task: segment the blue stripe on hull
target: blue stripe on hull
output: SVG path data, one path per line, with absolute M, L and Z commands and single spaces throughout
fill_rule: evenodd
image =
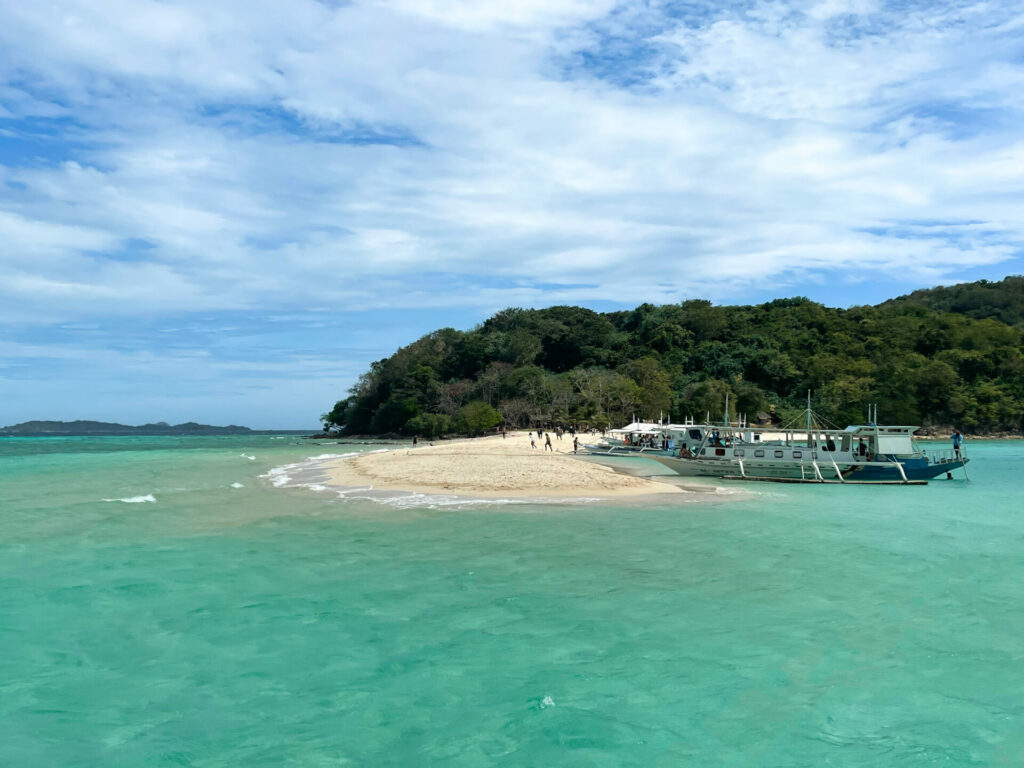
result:
M 721 477 L 740 475 L 739 463 L 711 460 L 681 460 L 673 457 L 663 461 L 656 454 L 649 457 L 685 476 Z M 863 464 L 842 470 L 843 478 L 852 482 L 902 482 L 904 478 L 894 463 L 880 466 Z M 963 467 L 966 461 L 930 463 L 925 458 L 915 459 L 906 459 L 901 462 L 907 480 L 928 480 Z M 802 472 L 799 466 L 781 462 L 773 466 L 759 466 L 755 463 L 746 463 L 745 472 L 749 477 L 803 479 L 812 480 L 816 478 L 812 466 L 805 464 Z M 819 463 L 819 469 L 824 480 L 837 480 L 834 468 L 829 464 Z
M 963 467 L 966 462 L 960 461 L 932 464 L 923 459 L 909 459 L 902 462 L 904 471 L 908 480 L 928 480 Z M 902 480 L 899 470 L 894 466 L 888 467 L 860 466 L 845 474 L 845 478 L 855 481 Z

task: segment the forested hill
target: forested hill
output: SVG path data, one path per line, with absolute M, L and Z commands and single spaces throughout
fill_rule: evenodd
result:
M 887 302 L 882 307 L 913 305 L 940 311 L 961 314 L 977 319 L 992 318 L 1006 323 L 1024 327 L 1024 276 L 1012 276 L 998 282 L 982 281 L 920 290 Z
M 800 413 L 808 390 L 814 393 L 815 410 L 840 427 L 863 421 L 867 404 L 877 403 L 880 420 L 888 423 L 955 426 L 975 432 L 1022 431 L 1024 419 L 1024 327 L 989 317 L 973 317 L 985 307 L 970 296 L 999 294 L 999 316 L 1016 323 L 1024 316 L 1023 277 L 996 284 L 983 283 L 936 289 L 878 305 L 835 310 L 803 298 L 782 299 L 755 306 L 716 306 L 701 300 L 603 314 L 577 307 L 502 311 L 471 331 L 437 330 L 374 365 L 324 418 L 325 425 L 337 424 L 350 434 L 398 432 L 431 436 L 451 431 L 477 433 L 501 423 L 520 427 L 559 423 L 620 424 L 633 418 L 721 417 L 727 392 L 733 416 L 745 413 L 752 422 L 759 412 L 784 422 Z M 946 306 L 964 306 L 964 312 L 943 311 Z

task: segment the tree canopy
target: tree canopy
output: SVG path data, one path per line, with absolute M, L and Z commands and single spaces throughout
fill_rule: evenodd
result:
M 608 313 L 570 306 L 503 310 L 469 332 L 441 328 L 375 363 L 323 419 L 350 434 L 399 433 L 436 436 L 451 430 L 476 434 L 502 423 L 512 428 L 559 423 L 615 425 L 637 418 L 721 416 L 728 393 L 732 415 L 772 412 L 783 419 L 801 410 L 807 390 L 814 391 L 815 409 L 839 427 L 863 420 L 868 403 L 877 403 L 880 418 L 889 423 L 956 426 L 974 431 L 1020 431 L 1024 425 L 1024 277 L 1011 277 L 999 283 L 982 282 L 918 292 L 875 306 L 835 309 L 798 297 L 752 306 L 716 306 L 701 300 Z

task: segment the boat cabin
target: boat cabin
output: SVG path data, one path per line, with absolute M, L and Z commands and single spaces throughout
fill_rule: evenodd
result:
M 708 425 L 670 425 L 664 430 L 683 453 L 696 457 L 797 459 L 818 459 L 820 454 L 844 455 L 854 459 L 881 456 L 912 456 L 920 454 L 912 438 L 917 426 L 894 426 L 854 425 L 842 430 L 830 430 L 813 428 L 809 431 L 792 429 L 784 431 Z

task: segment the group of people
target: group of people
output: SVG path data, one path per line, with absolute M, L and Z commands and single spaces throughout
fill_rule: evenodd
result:
M 655 434 L 641 434 L 635 437 L 627 433 L 623 439 L 624 444 L 628 446 L 634 446 L 644 448 L 655 448 Z
M 535 439 L 533 431 L 529 432 L 530 447 L 536 449 L 536 439 L 541 437 L 545 437 L 545 442 L 544 446 L 545 450 L 549 450 L 553 451 L 550 432 L 546 434 L 538 428 L 537 436 Z
M 529 432 L 529 437 L 531 448 L 536 449 L 537 447 L 536 443 L 539 438 L 544 437 L 544 450 L 554 451 L 551 439 L 551 431 L 546 432 L 542 429 L 538 429 L 536 439 L 533 432 Z M 579 443 L 578 438 L 573 432 L 573 453 L 578 453 Z M 555 429 L 556 439 L 561 440 L 565 432 L 561 427 Z

